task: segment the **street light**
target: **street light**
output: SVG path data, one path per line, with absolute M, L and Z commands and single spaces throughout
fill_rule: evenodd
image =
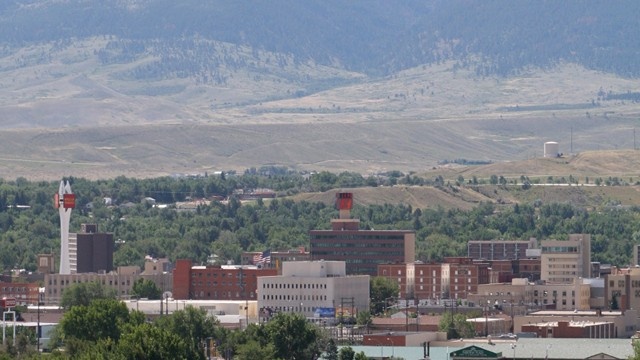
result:
M 45 287 L 39 287 L 38 289 L 37 310 L 37 327 L 36 331 L 37 339 L 37 351 L 39 354 L 40 350 L 41 331 L 40 322 L 40 305 L 42 297 L 42 293 L 43 295 L 45 291 Z
M 510 345 L 512 350 L 513 350 L 513 360 L 515 360 L 515 356 L 516 350 L 517 345 L 514 343 L 513 343 Z

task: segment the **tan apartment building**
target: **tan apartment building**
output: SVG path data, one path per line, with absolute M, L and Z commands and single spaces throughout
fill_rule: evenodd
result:
M 568 240 L 543 240 L 541 243 L 541 279 L 549 283 L 562 283 L 569 284 L 578 278 L 590 278 L 591 261 L 590 238 L 590 234 L 570 234 Z
M 513 279 L 511 283 L 482 284 L 478 286 L 478 292 L 470 296 L 469 300 L 479 305 L 499 306 L 501 308 L 514 306 L 522 312 L 534 309 L 573 310 L 590 310 L 590 284 L 583 281 L 577 281 L 572 284 L 562 284 L 532 283 L 525 279 Z
M 618 309 L 623 311 L 632 309 L 635 310 L 640 310 L 640 267 L 636 267 L 620 269 L 612 266 L 612 273 L 605 277 L 605 294 L 604 305 L 606 309 L 616 310 Z

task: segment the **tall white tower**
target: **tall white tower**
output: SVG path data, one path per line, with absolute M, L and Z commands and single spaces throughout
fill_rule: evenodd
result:
M 60 262 L 59 274 L 71 274 L 69 251 L 69 227 L 71 211 L 75 206 L 75 196 L 72 192 L 69 182 L 61 181 L 58 193 L 54 197 L 54 206 L 59 209 L 61 237 Z

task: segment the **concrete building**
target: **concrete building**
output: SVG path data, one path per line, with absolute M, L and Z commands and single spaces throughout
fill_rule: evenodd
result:
M 43 302 L 47 304 L 58 304 L 61 300 L 65 289 L 77 283 L 84 283 L 95 282 L 114 290 L 119 297 L 128 298 L 131 294 L 133 284 L 139 277 L 139 273 L 133 273 L 124 267 L 118 269 L 118 272 L 112 272 L 107 274 L 89 273 L 61 274 L 45 274 L 45 278 L 44 282 L 45 292 Z
M 568 240 L 543 240 L 541 243 L 542 254 L 541 255 L 541 279 L 549 283 L 573 283 L 576 278 L 587 278 L 591 277 L 590 271 L 591 267 L 591 259 L 590 234 L 570 234 Z
M 617 311 L 588 310 L 582 311 L 546 311 L 542 310 L 514 318 L 514 332 L 534 332 L 539 337 L 543 338 L 554 337 L 573 338 L 577 337 L 596 338 L 630 338 L 638 328 L 638 312 L 634 310 L 629 310 L 625 312 Z
M 378 265 L 396 263 L 403 264 L 415 262 L 415 232 L 407 230 L 359 230 L 359 219 L 350 219 L 350 213 L 352 198 L 352 193 L 338 193 L 337 196 L 340 213 L 339 218 L 331 220 L 331 230 L 310 230 L 310 251 L 312 260 L 341 261 L 346 262 L 346 272 L 350 275 L 365 275 L 376 276 Z
M 113 270 L 113 257 L 114 247 L 113 234 L 107 233 L 99 233 L 97 224 L 82 224 L 80 233 L 70 233 L 68 241 L 70 268 L 71 274 L 78 273 L 107 273 Z
M 245 328 L 247 323 L 256 323 L 258 320 L 257 301 L 233 300 L 180 300 L 173 298 L 167 298 L 162 300 L 153 300 L 133 299 L 124 301 L 129 310 L 135 310 L 144 313 L 147 319 L 151 320 L 164 315 L 170 315 L 175 312 L 184 310 L 188 307 L 193 307 L 197 309 L 205 310 L 208 316 L 215 317 L 223 327 L 231 329 Z
M 467 243 L 468 252 L 467 256 L 476 260 L 508 260 L 525 259 L 527 256 L 526 251 L 529 249 L 535 249 L 537 242 L 535 238 L 531 238 L 530 240 L 526 241 L 517 240 L 513 241 L 497 240 L 472 240 Z
M 636 310 L 640 310 L 640 267 L 625 268 L 621 269 L 613 266 L 611 274 L 607 275 L 604 281 L 604 308 L 614 310 L 618 309 L 623 311 L 632 309 Z
M 486 304 L 490 306 L 498 306 L 502 308 L 514 306 L 516 310 L 522 312 L 535 309 L 546 309 L 565 310 L 569 311 L 576 310 L 590 310 L 590 283 L 583 281 L 577 281 L 572 284 L 551 284 L 540 282 L 532 283 L 525 279 L 513 279 L 511 283 L 503 283 L 483 284 L 478 286 L 478 292 L 469 296 L 469 300 L 482 306 Z
M 265 317 L 278 312 L 292 312 L 301 313 L 308 317 L 313 317 L 318 309 L 333 309 L 337 316 L 342 312 L 345 316 L 354 315 L 359 311 L 369 311 L 370 277 L 366 275 L 347 276 L 345 263 L 341 261 L 307 261 L 303 262 L 284 262 L 281 276 L 262 276 L 258 278 L 258 307 L 264 310 Z
M 262 276 L 268 276 L 277 275 L 277 269 L 265 269 L 254 266 L 222 265 L 193 266 L 191 260 L 183 259 L 176 261 L 176 265 L 173 271 L 173 298 L 180 300 L 192 299 L 213 300 L 256 300 L 257 279 Z

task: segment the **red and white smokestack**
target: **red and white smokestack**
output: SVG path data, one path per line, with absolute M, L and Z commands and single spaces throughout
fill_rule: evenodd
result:
M 336 193 L 336 205 L 339 211 L 339 219 L 350 219 L 350 211 L 353 205 L 353 193 L 341 193 Z

